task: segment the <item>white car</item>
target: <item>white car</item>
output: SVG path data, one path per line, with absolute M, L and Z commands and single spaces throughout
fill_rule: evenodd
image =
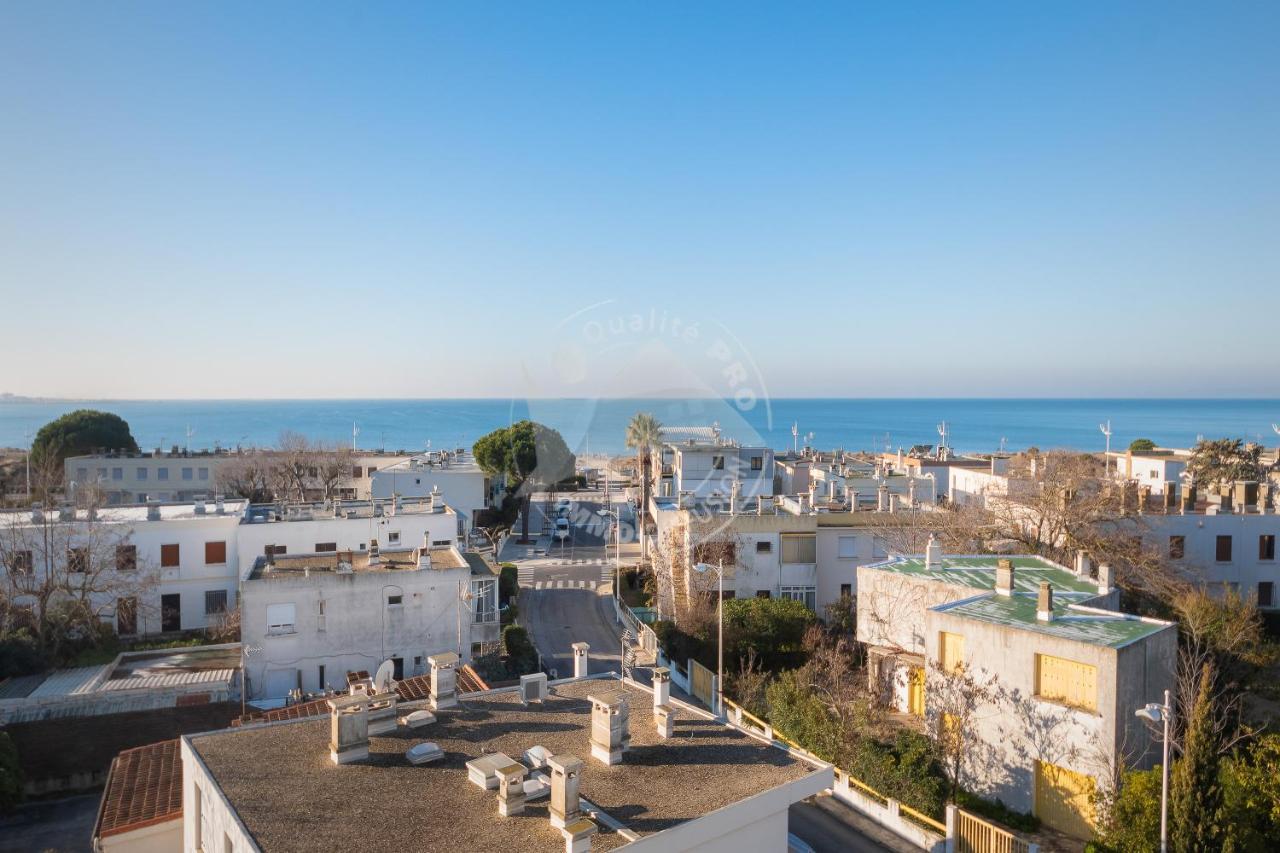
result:
M 556 519 L 555 526 L 555 533 L 556 537 L 563 539 L 568 537 L 570 532 L 568 518 L 561 517 Z
M 572 500 L 565 498 L 557 500 L 555 507 L 557 515 L 564 516 L 568 514 L 572 509 Z

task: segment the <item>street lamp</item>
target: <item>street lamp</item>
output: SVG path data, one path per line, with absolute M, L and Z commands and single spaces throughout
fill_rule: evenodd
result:
M 1134 712 L 1136 716 L 1154 723 L 1163 723 L 1163 751 L 1162 774 L 1161 812 L 1160 832 L 1161 836 L 1160 853 L 1167 853 L 1167 806 L 1169 779 L 1169 755 L 1170 723 L 1173 713 L 1169 690 L 1164 690 L 1164 704 L 1150 703 Z
M 620 563 L 620 515 L 616 510 L 602 509 L 597 510 L 597 514 L 601 517 L 612 517 L 614 523 L 615 541 L 615 573 L 614 594 L 618 605 L 615 609 L 616 619 L 621 622 Z
M 715 713 L 719 715 L 723 714 L 723 606 L 724 602 L 723 591 L 723 559 L 721 559 L 717 567 L 706 563 L 697 563 L 692 567 L 700 574 L 715 570 L 718 580 L 718 608 L 717 661 L 717 684 Z

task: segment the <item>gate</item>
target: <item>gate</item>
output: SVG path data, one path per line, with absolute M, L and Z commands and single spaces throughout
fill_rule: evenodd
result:
M 713 686 L 714 672 L 694 660 L 690 658 L 689 663 L 690 693 L 709 707 L 714 707 L 714 691 Z

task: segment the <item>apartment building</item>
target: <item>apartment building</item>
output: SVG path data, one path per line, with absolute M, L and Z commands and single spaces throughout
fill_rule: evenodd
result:
M 1106 454 L 1108 470 L 1114 478 L 1135 483 L 1148 489 L 1152 495 L 1162 496 L 1171 485 L 1175 489 L 1183 482 L 1181 478 L 1191 457 L 1191 450 L 1158 448 L 1151 451 L 1112 451 Z
M 657 451 L 657 461 L 653 468 L 652 494 L 659 496 L 691 495 L 698 497 L 728 496 L 735 483 L 741 495 L 746 497 L 769 496 L 774 493 L 775 464 L 773 451 L 766 447 L 748 447 L 720 437 L 717 429 L 709 433 L 663 444 Z
M 427 497 L 436 492 L 458 513 L 464 530 L 468 531 L 473 527 L 476 514 L 499 500 L 503 487 L 503 477 L 492 478 L 483 471 L 468 451 L 461 448 L 454 450 L 432 451 L 380 467 L 373 472 L 368 491 L 374 498 L 409 497 Z
M 1093 819 L 1092 793 L 1121 760 L 1146 768 L 1159 758 L 1158 743 L 1133 712 L 1149 702 L 1163 701 L 1163 690 L 1173 690 L 1177 642 L 1175 624 L 1116 612 L 1117 594 L 1105 565 L 1092 576 L 1089 561 L 1081 554 L 1072 570 L 1038 557 L 943 556 L 935 542 L 923 555 L 895 558 L 858 568 L 857 638 L 868 646 L 872 687 L 893 709 L 945 726 L 948 719 L 962 719 L 971 741 L 965 748 L 963 768 L 966 784 L 982 796 L 999 799 L 1012 808 L 1037 815 L 1047 825 L 1078 838 L 1090 838 Z M 969 683 L 986 688 L 980 694 Z

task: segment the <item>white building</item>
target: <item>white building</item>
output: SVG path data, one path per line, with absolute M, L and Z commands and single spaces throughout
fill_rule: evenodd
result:
M 923 556 L 896 558 L 858 569 L 857 638 L 868 646 L 872 686 L 897 710 L 927 719 L 939 731 L 956 719 L 971 740 L 964 745 L 963 780 L 975 793 L 1037 816 L 1049 826 L 1079 838 L 1090 838 L 1093 816 L 1092 795 L 1100 778 L 1107 778 L 1122 759 L 1146 768 L 1159 756 L 1158 747 L 1133 710 L 1163 699 L 1163 691 L 1173 688 L 1177 643 L 1175 624 L 1114 612 L 1117 595 L 1105 566 L 1091 578 L 1087 558 L 1079 558 L 1076 572 L 1038 557 L 943 556 L 935 546 Z M 979 694 L 966 684 L 985 686 L 991 694 L 968 700 Z
M 157 449 L 153 452 L 104 451 L 96 454 L 68 457 L 64 462 L 64 487 L 72 497 L 76 492 L 95 488 L 101 492 L 103 502 L 114 504 L 145 503 L 148 499 L 166 502 L 187 502 L 199 497 L 212 498 L 217 490 L 219 468 L 236 457 L 228 451 L 185 451 L 175 446 L 168 452 Z
M 339 713 L 182 737 L 181 741 L 181 850 L 227 853 L 342 847 L 354 842 L 369 849 L 567 851 L 624 848 L 637 851 L 774 852 L 788 849 L 788 807 L 833 785 L 833 770 L 713 719 L 709 714 L 634 683 L 606 676 L 552 682 L 543 698 L 526 704 L 518 687 L 465 696 L 456 708 L 436 701 L 400 702 L 396 714 L 434 705 L 434 721 L 416 729 L 393 725 L 390 731 L 374 731 L 369 710 L 357 699 Z M 441 753 L 429 763 L 411 764 L 405 751 L 425 741 L 438 746 Z M 339 743 L 355 760 L 336 766 L 330 756 Z M 134 790 L 117 786 L 124 806 Z
M 766 447 L 746 447 L 720 436 L 713 428 L 711 437 L 693 437 L 664 444 L 659 448 L 653 472 L 653 494 L 659 496 L 692 495 L 696 497 L 728 496 L 735 482 L 743 497 L 771 496 L 774 489 L 775 464 L 773 451 Z
M 473 527 L 476 513 L 492 505 L 501 489 L 501 484 L 493 482 L 464 448 L 453 451 L 432 451 L 380 467 L 373 473 L 369 489 L 373 498 L 389 498 L 397 495 L 405 497 L 428 497 L 435 491 L 442 495 L 445 502 L 459 514 L 464 530 L 468 531 Z
M 1150 489 L 1151 495 L 1162 496 L 1170 485 L 1177 489 L 1191 456 L 1191 450 L 1158 448 L 1152 451 L 1113 451 L 1107 454 L 1108 468 L 1115 479 L 1131 481 Z

